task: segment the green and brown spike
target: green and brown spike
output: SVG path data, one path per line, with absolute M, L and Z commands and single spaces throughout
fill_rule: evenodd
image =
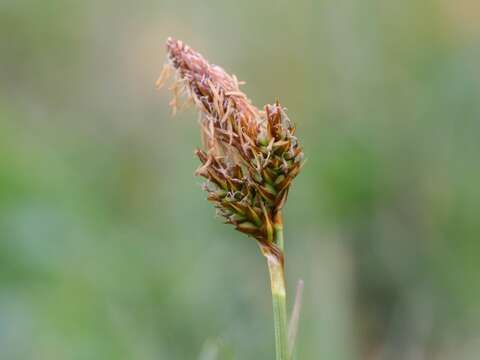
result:
M 223 68 L 209 63 L 197 52 L 181 41 L 169 38 L 167 44 L 168 60 L 157 83 L 158 87 L 162 86 L 172 72 L 176 74 L 175 81 L 171 87 L 174 97 L 170 104 L 175 112 L 182 95 L 197 107 L 200 114 L 200 119 L 203 147 L 195 152 L 201 163 L 195 174 L 206 178 L 204 188 L 208 195 L 208 200 L 213 203 L 220 215 L 224 217 L 227 223 L 234 225 L 236 229 L 256 239 L 265 253 L 273 254 L 283 264 L 283 253 L 274 235 L 274 227 L 281 217 L 281 210 L 285 203 L 292 180 L 299 174 L 303 161 L 303 152 L 295 135 L 295 127 L 278 101 L 271 105 L 265 105 L 263 112 L 256 108 L 239 88 L 240 84 L 236 77 L 227 73 Z

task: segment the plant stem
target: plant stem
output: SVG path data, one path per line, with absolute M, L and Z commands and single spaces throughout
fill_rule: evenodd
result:
M 302 304 L 302 298 L 304 283 L 301 278 L 298 282 L 294 304 L 293 308 L 288 327 L 288 345 L 289 355 L 290 359 L 293 359 L 295 341 L 297 336 L 299 320 L 300 316 L 300 312 Z
M 276 360 L 288 360 L 288 349 L 287 326 L 286 303 L 286 297 L 283 265 L 273 256 L 268 256 L 267 259 L 271 282 L 271 286 L 273 306 L 276 352 Z
M 286 300 L 286 289 L 285 284 L 283 259 L 280 259 L 272 254 L 267 254 L 267 261 L 270 275 L 273 307 L 275 336 L 276 352 L 276 360 L 288 360 L 289 358 L 288 346 L 287 323 Z M 279 248 L 283 251 L 283 227 L 281 214 L 275 218 L 274 228 L 275 230 L 275 242 Z

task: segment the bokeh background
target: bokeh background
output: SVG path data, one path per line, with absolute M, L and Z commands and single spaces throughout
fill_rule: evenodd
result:
M 288 286 L 292 295 L 298 277 L 306 281 L 297 349 L 297 359 L 409 359 L 476 360 L 480 351 L 480 161 L 480 5 L 476 0 L 413 0 L 225 1 L 1 0 L 0 5 L 0 359 L 102 359 L 274 359 L 271 305 L 266 267 L 254 241 L 221 224 L 200 188 L 201 179 L 192 176 L 197 163 L 192 150 L 200 144 L 195 113 L 187 109 L 171 120 L 168 91 L 155 91 L 154 84 L 165 58 L 164 41 L 170 35 L 181 38 L 247 82 L 244 89 L 258 106 L 280 98 L 297 124 L 308 161 L 294 185 L 285 210 Z

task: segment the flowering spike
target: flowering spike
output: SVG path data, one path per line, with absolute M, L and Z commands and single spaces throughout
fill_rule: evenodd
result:
M 200 123 L 204 146 L 204 150 L 197 150 L 196 154 L 202 164 L 195 173 L 205 178 L 209 182 L 203 187 L 208 193 L 208 200 L 212 202 L 228 223 L 233 224 L 236 229 L 253 237 L 259 242 L 263 251 L 273 255 L 283 262 L 282 250 L 275 244 L 272 221 L 284 205 L 292 180 L 300 170 L 303 159 L 303 152 L 294 134 L 295 128 L 277 98 L 273 105 L 265 105 L 263 112 L 253 106 L 248 98 L 239 88 L 240 82 L 221 67 L 211 64 L 200 54 L 179 40 L 168 38 L 167 43 L 168 62 L 164 67 L 157 83 L 159 87 L 165 83 L 170 74 L 175 73 L 175 81 L 171 88 L 174 93 L 174 98 L 171 103 L 174 110 L 179 106 L 178 98 L 182 96 L 195 106 L 200 114 Z

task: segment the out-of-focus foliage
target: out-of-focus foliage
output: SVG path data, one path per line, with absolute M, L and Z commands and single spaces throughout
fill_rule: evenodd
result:
M 0 4 L 0 359 L 273 359 L 272 316 L 265 265 L 254 241 L 241 236 L 215 218 L 193 173 L 198 163 L 191 153 L 199 141 L 194 112 L 185 111 L 171 121 L 167 93 L 154 91 L 153 84 L 164 60 L 164 40 L 170 35 L 183 39 L 248 83 L 244 88 L 258 106 L 280 97 L 296 124 L 309 161 L 292 188 L 285 212 L 288 284 L 292 291 L 297 278 L 304 277 L 306 290 L 298 343 L 298 359 L 476 359 L 480 350 L 480 280 L 480 163 L 480 7 L 471 0 L 339 1 L 142 1 L 3 0 Z

